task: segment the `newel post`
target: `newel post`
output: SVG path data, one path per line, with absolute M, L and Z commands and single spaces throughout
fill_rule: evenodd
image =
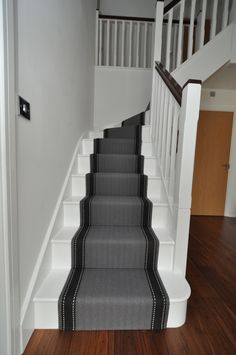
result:
M 164 5 L 164 1 L 162 0 L 158 0 L 156 6 L 155 28 L 154 47 L 153 69 L 152 84 L 151 106 L 151 113 L 150 120 L 151 128 L 152 128 L 154 116 L 154 110 L 156 97 L 155 92 L 156 94 L 156 90 L 155 69 L 155 62 L 160 61 L 161 61 L 162 40 L 163 19 Z
M 197 133 L 197 128 L 199 116 L 201 92 L 201 82 L 190 80 L 185 85 L 183 89 L 181 110 L 179 120 L 178 146 L 176 166 L 176 173 L 174 199 L 174 215 L 176 219 L 175 242 L 174 271 L 185 275 L 187 258 L 189 231 L 190 215 L 192 195 L 192 185 L 195 154 L 196 139 Z

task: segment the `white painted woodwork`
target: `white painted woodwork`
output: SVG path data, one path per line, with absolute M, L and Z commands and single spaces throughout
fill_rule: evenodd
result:
M 207 0 L 202 0 L 202 10 L 200 16 L 200 34 L 199 49 L 204 46 L 205 30 L 206 13 Z
M 224 7 L 222 21 L 222 30 L 226 27 L 228 23 L 229 13 L 229 0 L 224 0 Z
M 101 66 L 117 66 L 124 67 L 149 68 L 152 62 L 154 42 L 154 38 L 152 38 L 153 30 L 155 27 L 155 23 L 150 21 L 144 21 L 123 20 L 111 18 L 106 19 L 98 18 L 96 25 L 97 28 L 96 33 L 96 46 L 98 46 L 98 61 L 96 58 L 96 65 Z M 147 43 L 151 43 L 151 50 L 148 49 Z M 140 40 L 141 36 L 144 40 L 144 44 Z M 149 27 L 151 31 L 147 31 Z M 151 59 L 150 56 L 150 50 L 151 52 Z M 128 44 L 126 48 L 126 43 Z
M 171 43 L 172 29 L 173 13 L 173 9 L 171 9 L 168 15 L 168 19 L 167 34 L 166 52 L 166 65 L 165 65 L 167 70 L 169 71 L 170 69 L 170 59 Z
M 194 32 L 194 24 L 195 16 L 196 0 L 191 0 L 191 6 L 190 23 L 189 31 L 188 46 L 188 59 L 191 55 L 192 57 L 193 52 Z
M 184 16 L 185 4 L 185 0 L 181 0 L 180 5 L 180 12 L 179 21 L 178 38 L 177 55 L 177 67 L 182 63 L 183 47 L 183 22 Z M 204 1 L 206 0 L 202 0 Z
M 211 20 L 210 38 L 211 39 L 213 39 L 215 37 L 216 33 L 217 15 L 218 5 L 218 0 L 213 0 L 213 10 Z

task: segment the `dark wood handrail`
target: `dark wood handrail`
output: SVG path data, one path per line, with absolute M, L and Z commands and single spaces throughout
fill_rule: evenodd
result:
M 167 13 L 181 1 L 182 0 L 174 0 L 169 3 L 169 4 L 164 7 L 164 15 Z
M 134 17 L 121 16 L 105 15 L 99 15 L 99 18 L 103 19 L 120 20 L 127 21 L 144 22 L 155 22 L 155 20 L 154 18 L 150 18 Z
M 182 98 L 182 89 L 181 87 L 173 77 L 164 67 L 160 62 L 156 62 L 155 68 L 173 95 L 180 106 L 181 106 Z

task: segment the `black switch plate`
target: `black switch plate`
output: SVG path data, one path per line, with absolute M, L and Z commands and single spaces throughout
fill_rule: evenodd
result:
M 30 103 L 25 100 L 21 97 L 19 97 L 20 114 L 20 115 L 29 120 L 30 120 Z

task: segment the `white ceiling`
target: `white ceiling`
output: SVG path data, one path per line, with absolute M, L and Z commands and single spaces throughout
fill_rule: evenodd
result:
M 236 90 L 236 64 L 229 64 L 224 66 L 203 83 L 203 88 L 218 89 L 232 90 Z

